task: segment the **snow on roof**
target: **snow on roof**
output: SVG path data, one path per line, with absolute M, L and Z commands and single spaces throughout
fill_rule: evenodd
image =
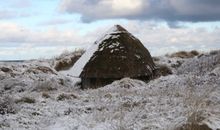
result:
M 73 67 L 68 70 L 64 71 L 64 74 L 68 74 L 76 77 L 80 77 L 79 76 L 81 73 L 83 69 L 86 64 L 90 59 L 94 53 L 98 48 L 99 44 L 96 43 L 92 45 L 82 56 L 74 65 Z
M 71 69 L 61 72 L 61 73 L 71 75 L 75 77 L 79 77 L 81 73 L 82 72 L 84 67 L 88 62 L 95 52 L 98 51 L 99 45 L 105 40 L 110 38 L 111 36 L 112 38 L 112 34 L 123 33 L 128 33 L 124 28 L 119 25 L 116 25 L 111 28 L 95 42 L 82 56 L 74 65 Z M 116 38 L 118 37 L 117 35 Z
M 74 76 L 79 77 L 81 73 L 82 72 L 84 67 L 88 61 L 89 61 L 92 56 L 98 49 L 99 45 L 103 40 L 107 39 L 112 35 L 108 35 L 112 33 L 110 32 L 117 31 L 115 30 L 116 28 L 114 27 L 112 28 L 108 31 L 93 44 L 92 45 L 82 56 L 74 65 L 70 70 L 63 71 L 62 73 L 67 74 Z
M 123 33 L 128 33 L 128 31 L 127 31 L 122 27 L 119 25 L 115 25 L 107 31 L 106 34 L 110 34 Z

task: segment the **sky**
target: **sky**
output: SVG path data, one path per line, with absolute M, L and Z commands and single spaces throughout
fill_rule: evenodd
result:
M 139 38 L 146 48 L 150 51 L 151 55 L 156 56 L 183 50 L 188 51 L 192 50 L 207 51 L 216 49 L 220 49 L 220 0 L 0 0 L 0 60 L 21 60 L 43 58 L 51 58 L 59 55 L 64 52 L 71 51 L 81 48 L 87 49 L 92 44 L 110 28 L 116 24 L 120 24 L 136 37 Z

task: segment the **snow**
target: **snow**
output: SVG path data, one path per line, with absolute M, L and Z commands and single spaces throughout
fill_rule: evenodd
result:
M 136 54 L 134 55 L 139 59 L 141 59 L 140 55 Z
M 125 78 L 114 82 L 101 88 L 95 89 L 81 90 L 76 84 L 78 79 L 61 74 L 52 68 L 49 61 L 30 61 L 19 63 L 0 63 L 0 105 L 3 99 L 9 99 L 8 108 L 14 108 L 17 112 L 0 115 L 0 129 L 37 129 L 54 130 L 58 129 L 65 130 L 106 130 L 129 129 L 139 130 L 141 129 L 152 130 L 173 129 L 186 123 L 190 117 L 194 113 L 203 120 L 199 123 L 205 123 L 211 128 L 215 130 L 220 128 L 220 75 L 220 65 L 217 60 L 220 53 L 212 55 L 208 54 L 203 57 L 196 57 L 189 59 L 185 59 L 171 58 L 164 56 L 159 57 L 158 63 L 170 66 L 174 74 L 157 78 L 147 83 L 129 78 Z M 24 97 L 34 98 L 36 103 L 15 102 Z M 38 66 L 47 67 L 52 71 L 46 72 L 37 69 Z M 178 60 L 183 60 L 181 67 L 172 67 L 172 64 L 176 64 Z M 204 63 L 202 66 L 203 69 L 200 73 L 197 68 L 197 63 Z M 11 70 L 7 72 L 1 70 L 2 66 Z M 58 100 L 63 93 L 68 97 Z M 48 98 L 44 97 L 43 94 L 49 94 Z M 185 72 L 181 69 L 187 68 Z M 210 59 L 214 59 L 212 62 Z
M 79 77 L 83 69 L 86 64 L 90 59 L 94 53 L 95 52 L 97 51 L 99 44 L 98 42 L 97 42 L 93 44 L 82 56 L 74 65 L 71 69 L 66 71 L 62 71 L 61 73 L 69 75 L 76 77 Z
M 119 30 L 117 26 L 119 25 L 116 25 L 114 26 L 108 30 L 105 34 L 112 34 L 125 33 L 129 33 L 127 31 L 123 31 Z M 116 38 L 117 38 L 117 37 L 116 36 Z
M 113 34 L 112 39 L 116 39 L 120 37 L 120 35 L 114 35 Z
M 110 38 L 113 39 L 117 38 L 120 36 L 118 35 L 114 35 L 112 34 L 123 33 L 129 33 L 126 31 L 120 31 L 117 26 L 116 24 L 115 26 L 110 29 L 102 36 L 93 44 L 92 45 L 82 56 L 74 65 L 71 69 L 59 72 L 65 75 L 69 75 L 75 77 L 79 77 L 81 73 L 82 72 L 84 67 L 88 62 L 96 51 L 101 51 L 106 47 L 104 46 L 100 47 L 100 44 L 104 41 Z M 109 46 L 107 47 L 112 49 L 119 46 L 121 44 L 118 42 L 114 43 L 113 43 Z M 114 53 L 112 52 L 119 50 L 117 49 L 109 51 L 112 53 Z
M 110 48 L 110 49 L 118 47 L 120 44 L 119 42 L 115 42 L 117 43 L 112 43 L 112 44 L 107 47 Z
M 95 42 L 82 56 L 74 65 L 70 70 L 60 72 L 63 74 L 70 75 L 75 77 L 79 77 L 84 67 L 85 66 L 96 51 L 102 51 L 104 48 L 104 46 L 99 49 L 100 44 L 105 40 L 113 37 L 111 36 L 113 35 L 110 35 L 116 31 L 117 33 L 117 28 L 114 27 L 108 31 Z M 119 44 L 120 43 L 115 43 L 110 47 L 114 48 L 112 47 L 117 47 Z M 117 36 L 114 37 L 117 38 Z M 113 51 L 110 52 L 113 53 Z

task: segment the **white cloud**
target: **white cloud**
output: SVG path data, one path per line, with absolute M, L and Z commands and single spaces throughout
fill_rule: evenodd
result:
M 109 18 L 118 18 L 124 16 L 134 16 L 140 13 L 141 12 L 143 7 L 147 5 L 148 2 L 143 0 L 120 0 L 89 0 L 91 1 L 85 0 L 63 0 L 60 5 L 60 10 L 62 11 L 66 11 L 70 13 L 82 13 L 83 15 L 83 20 L 85 21 L 89 20 L 88 21 L 96 19 Z
M 84 22 L 88 22 L 97 20 L 102 19 L 123 18 L 130 19 L 147 20 L 152 19 L 156 20 L 160 19 L 165 20 L 169 22 L 184 21 L 198 22 L 199 21 L 220 21 L 220 7 L 219 9 L 220 4 L 219 0 L 61 0 L 60 9 L 65 12 L 72 13 L 78 13 L 82 15 L 82 19 Z
M 7 10 L 0 10 L 0 19 L 8 19 L 12 18 L 17 17 L 17 14 L 15 12 Z
M 139 13 L 137 12 L 141 11 L 142 6 L 142 2 L 144 1 L 140 0 L 119 0 L 121 1 L 116 0 L 112 0 L 109 6 L 111 6 L 114 12 L 119 14 L 122 15 L 126 15 L 132 13 Z
M 84 40 L 77 30 L 72 29 L 66 30 L 60 30 L 55 28 L 51 28 L 42 30 L 33 30 L 29 28 L 13 23 L 4 23 L 0 22 L 0 31 L 1 29 L 0 38 L 0 45 L 6 43 L 15 43 L 19 44 L 24 43 L 28 43 L 36 45 L 46 46 L 51 45 L 73 45 L 82 44 L 87 42 L 89 41 Z
M 0 34 L 0 53 L 1 51 L 0 60 L 2 60 L 7 54 L 7 58 L 10 59 L 17 58 L 19 53 L 20 60 L 23 56 L 23 58 L 29 58 L 48 57 L 52 55 L 57 55 L 62 52 L 58 49 L 67 50 L 72 49 L 78 47 L 78 48 L 85 47 L 90 45 L 111 27 L 112 25 L 99 26 L 98 28 L 83 35 L 80 35 L 80 31 L 75 29 L 61 30 L 54 28 L 47 29 L 39 31 L 40 30 L 33 30 L 29 28 L 12 23 L 0 23 L 0 30 L 2 30 Z M 164 24 L 156 24 L 152 22 L 128 21 L 121 25 L 141 40 L 144 45 L 148 48 L 153 55 L 159 55 L 176 51 L 181 50 L 204 50 L 215 49 L 220 48 L 220 28 L 216 28 L 212 30 L 208 30 L 204 28 L 171 28 Z
M 10 1 L 14 1 L 13 2 L 12 6 L 15 8 L 27 8 L 31 6 L 32 4 L 30 0 L 12 0 Z
M 66 50 L 68 50 L 72 51 L 76 48 L 72 46 L 63 46 L 45 47 L 36 47 L 28 46 L 30 47 L 21 46 L 19 47 L 0 47 L 0 61 L 3 60 L 24 60 L 29 59 L 44 58 L 51 58 L 59 55 Z
M 220 28 L 216 28 L 212 30 L 208 30 L 205 28 L 171 28 L 167 25 L 165 23 L 157 24 L 153 23 L 155 22 L 146 22 L 133 20 L 133 21 L 129 20 L 131 21 L 121 25 L 123 26 L 130 32 L 142 41 L 142 42 L 150 51 L 153 55 L 162 55 L 167 53 L 171 53 L 177 51 L 184 50 L 188 51 L 193 50 L 207 51 L 207 50 L 220 48 L 220 38 L 219 36 L 220 32 Z M 104 26 L 105 27 L 101 27 L 94 31 L 89 33 L 90 36 L 97 37 L 99 31 L 100 32 L 105 32 L 110 27 Z
M 72 20 L 65 19 L 57 18 L 58 19 L 53 19 L 40 23 L 39 25 L 47 26 L 54 25 L 66 24 L 72 22 Z
M 18 18 L 27 17 L 31 16 L 31 14 L 27 12 L 19 12 L 14 10 L 10 10 L 4 9 L 5 10 L 0 9 L 0 19 L 13 19 Z

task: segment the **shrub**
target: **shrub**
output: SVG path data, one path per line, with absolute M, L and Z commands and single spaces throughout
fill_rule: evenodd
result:
M 157 57 L 152 57 L 153 61 L 155 62 L 161 60 Z
M 50 96 L 47 92 L 43 92 L 42 95 L 42 97 L 46 98 L 50 98 Z
M 56 72 L 53 72 L 55 71 L 50 68 L 45 66 L 37 66 L 39 67 L 35 67 L 27 69 L 23 74 L 29 73 L 38 74 L 42 73 L 49 74 L 55 74 L 56 76 Z
M 1 67 L 0 70 L 4 72 L 11 72 L 13 71 L 9 68 L 5 67 Z
M 34 112 L 30 113 L 34 116 L 37 116 L 41 114 L 37 112 L 36 112 Z
M 9 127 L 10 127 L 10 126 L 9 122 L 5 119 L 6 120 L 0 120 L 0 128 L 3 128 L 0 130 L 4 129 L 3 130 Z
M 157 70 L 156 68 L 155 73 L 156 77 L 162 76 L 166 76 L 172 74 L 172 71 L 168 66 L 164 65 L 157 65 Z
M 188 117 L 187 121 L 188 122 L 179 127 L 174 130 L 212 130 L 210 127 L 205 124 L 200 123 L 206 118 L 202 115 L 204 114 L 200 111 L 195 111 Z
M 184 124 L 184 125 L 180 127 L 175 129 L 176 130 L 213 130 L 210 128 L 205 124 L 200 124 L 202 125 L 198 124 Z
M 203 123 L 202 122 L 206 119 L 206 115 L 204 110 L 208 107 L 205 101 L 210 96 L 213 91 L 214 93 L 218 86 L 212 86 L 210 82 L 208 83 L 207 84 L 207 89 L 201 95 L 197 95 L 195 91 L 196 86 L 194 82 L 192 81 L 194 81 L 196 77 L 191 77 L 193 78 L 189 78 L 187 82 L 187 90 L 185 97 L 186 95 L 184 102 L 187 107 L 188 107 L 187 122 L 181 126 L 175 129 L 176 130 L 212 130 L 209 126 Z
M 58 101 L 60 101 L 72 99 L 77 98 L 77 96 L 73 94 L 65 94 L 64 93 L 60 94 L 57 98 Z
M 174 58 L 172 57 L 185 58 L 192 58 L 199 55 L 199 52 L 195 51 L 197 50 L 193 50 L 189 52 L 184 51 L 180 51 L 172 54 L 168 57 Z
M 68 53 L 70 52 L 65 52 L 62 54 L 57 58 L 55 59 L 58 61 L 56 61 L 54 69 L 58 71 L 65 70 L 67 70 L 72 67 L 75 63 L 82 55 L 85 51 L 82 49 L 78 50 L 73 51 L 75 52 Z
M 12 98 L 8 97 L 2 97 L 4 98 L 0 98 L 0 114 L 2 115 L 10 113 L 15 114 L 16 113 L 16 109 L 14 104 L 14 100 Z
M 57 90 L 58 85 L 57 84 L 55 81 L 47 80 L 45 81 L 43 81 L 37 82 L 32 91 L 48 91 Z
M 17 103 L 27 103 L 31 104 L 36 102 L 37 101 L 33 98 L 29 97 L 22 97 L 22 98 L 15 101 Z
M 82 86 L 82 82 L 80 81 L 77 82 L 73 85 L 76 87 L 81 87 Z
M 190 53 L 195 56 L 198 56 L 200 53 L 198 51 L 194 50 L 193 49 Z
M 181 61 L 177 60 L 176 63 L 172 64 L 171 65 L 172 68 L 178 68 L 182 65 L 183 61 Z

